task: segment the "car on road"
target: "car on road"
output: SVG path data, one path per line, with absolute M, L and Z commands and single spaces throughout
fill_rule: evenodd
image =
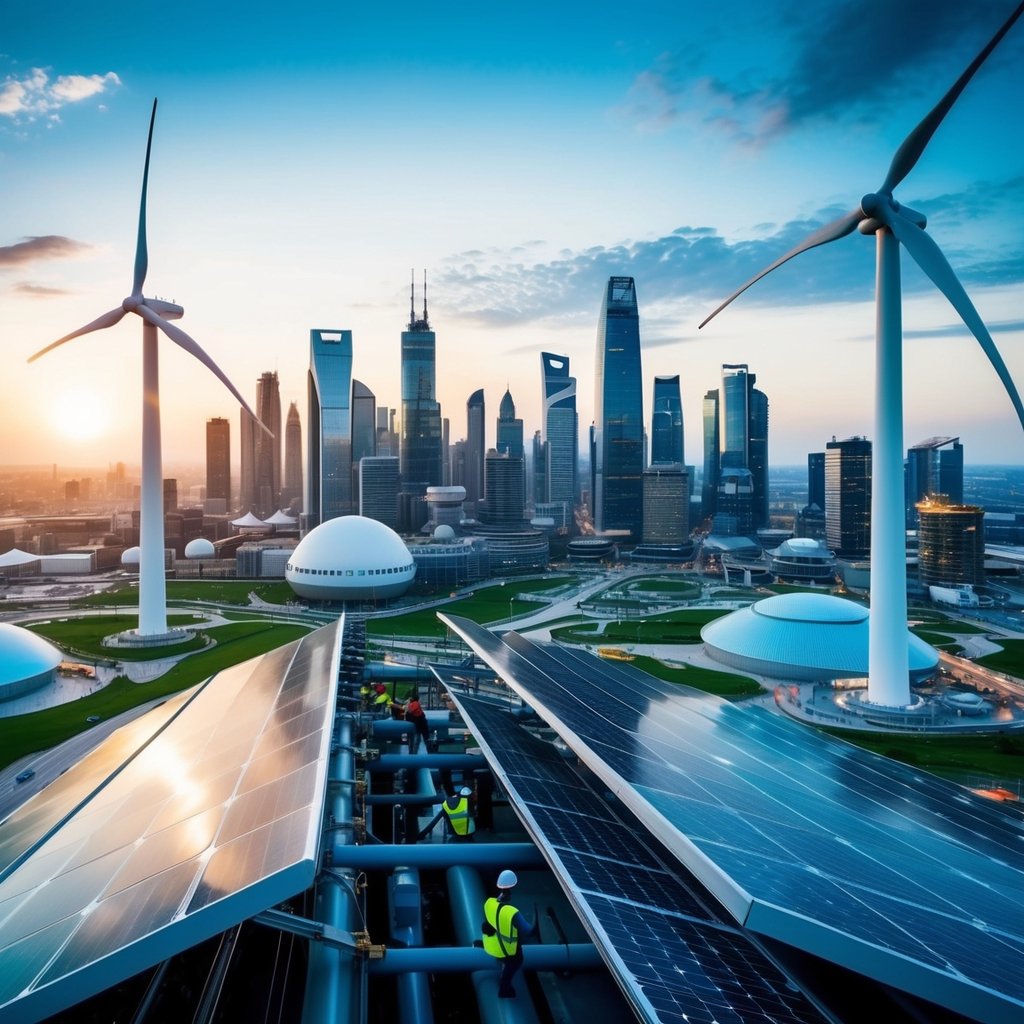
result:
M 35 776 L 36 773 L 34 769 L 29 768 L 24 770 L 16 776 L 16 782 L 21 783 L 27 781 Z
M 91 724 L 99 722 L 101 720 L 101 716 L 97 715 L 91 715 L 87 717 L 86 721 Z

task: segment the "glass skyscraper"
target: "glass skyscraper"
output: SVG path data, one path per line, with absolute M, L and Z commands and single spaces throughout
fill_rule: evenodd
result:
M 596 533 L 626 531 L 637 543 L 642 538 L 643 498 L 642 480 L 644 455 L 642 378 L 638 310 L 634 280 L 630 277 L 611 277 L 608 283 L 601 310 L 597 337 L 594 450 L 594 525 Z
M 859 560 L 870 558 L 871 538 L 872 449 L 870 441 L 862 437 L 853 437 L 840 441 L 831 441 L 825 447 L 825 493 L 826 543 L 839 559 Z
M 353 513 L 352 478 L 352 429 L 351 408 L 352 370 L 352 332 L 348 330 L 310 330 L 311 349 L 308 382 L 308 422 L 307 495 L 305 505 L 308 530 L 333 518 Z
M 207 419 L 206 432 L 206 502 L 224 502 L 221 511 L 226 512 L 230 509 L 231 487 L 230 462 L 230 424 L 226 418 L 217 418 Z
M 651 465 L 683 464 L 684 438 L 679 374 L 673 376 L 656 376 L 654 380 L 651 437 Z
M 932 495 L 944 495 L 950 505 L 960 505 L 963 500 L 963 447 L 957 437 L 933 437 L 908 448 L 905 472 L 906 523 L 908 529 L 916 528 L 918 518 L 917 504 Z
M 703 443 L 704 455 L 701 502 L 701 516 L 705 519 L 711 518 L 716 510 L 720 471 L 719 452 L 719 389 L 713 389 L 706 392 L 702 405 Z
M 282 508 L 289 508 L 294 501 L 303 499 L 302 432 L 299 412 L 296 402 L 291 402 L 287 413 L 285 431 L 284 478 L 281 501 Z
M 400 461 L 403 491 L 422 492 L 428 486 L 443 485 L 441 411 L 436 396 L 436 337 L 429 324 L 425 296 L 422 318 L 416 316 L 413 297 L 411 302 L 408 329 L 401 334 L 401 426 Z
M 484 483 L 486 446 L 485 441 L 485 401 L 483 389 L 478 389 L 467 399 L 467 431 L 464 452 L 463 478 L 459 481 L 466 489 L 466 500 L 474 505 L 483 500 L 485 491 Z
M 543 460 L 543 471 L 537 474 L 544 484 L 536 496 L 536 500 L 551 503 L 566 503 L 570 511 L 575 507 L 578 488 L 578 418 L 576 408 L 576 379 L 569 374 L 570 364 L 568 357 L 541 352 L 542 378 L 542 408 L 541 453 Z

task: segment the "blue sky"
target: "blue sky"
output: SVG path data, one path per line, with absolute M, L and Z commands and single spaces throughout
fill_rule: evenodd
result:
M 688 462 L 701 462 L 700 399 L 718 381 L 721 363 L 748 362 L 770 400 L 770 461 L 795 464 L 835 435 L 872 434 L 874 242 L 857 234 L 799 257 L 759 284 L 699 334 L 696 325 L 725 295 L 812 230 L 878 187 L 899 142 L 935 103 L 1011 9 L 1004 0 L 829 3 L 589 3 L 521 4 L 498 11 L 470 4 L 274 5 L 180 3 L 161 15 L 151 5 L 48 3 L 12 7 L 0 38 L 0 323 L 8 397 L 0 416 L 0 462 L 99 463 L 138 459 L 140 329 L 134 317 L 28 365 L 29 354 L 114 306 L 130 291 L 140 182 L 150 104 L 160 97 L 150 182 L 148 294 L 177 300 L 187 310 L 181 323 L 250 398 L 262 370 L 277 369 L 285 401 L 296 400 L 304 417 L 309 328 L 351 328 L 357 374 L 386 406 L 399 404 L 399 334 L 408 318 L 409 268 L 428 273 L 430 314 L 438 339 L 439 396 L 454 439 L 464 435 L 466 397 L 484 386 L 490 431 L 507 384 L 529 433 L 539 426 L 539 351 L 568 354 L 578 383 L 581 434 L 592 416 L 595 325 L 604 282 L 613 273 L 637 278 L 647 404 L 654 374 L 681 373 Z M 1024 389 L 1024 24 L 1019 22 L 965 92 L 896 196 L 929 216 L 929 229 L 966 286 L 1017 381 Z M 961 435 L 968 462 L 1024 462 L 1024 437 L 994 372 L 945 301 L 904 258 L 906 444 L 937 434 Z M 224 387 L 169 343 L 161 361 L 165 458 L 202 462 L 205 418 L 238 413 Z

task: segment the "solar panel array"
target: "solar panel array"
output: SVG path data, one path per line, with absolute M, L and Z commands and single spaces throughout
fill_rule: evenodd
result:
M 507 712 L 484 700 L 453 692 L 453 697 L 533 838 L 544 851 L 564 888 L 604 955 L 641 1020 L 653 1022 L 801 1023 L 826 1020 L 760 949 L 734 925 L 726 924 L 709 903 L 652 849 L 646 837 L 616 814 L 609 801 L 596 794 L 550 743 L 534 737 Z
M 499 639 L 467 620 L 444 616 L 483 659 L 495 669 L 748 929 L 788 943 L 982 1021 L 1018 1020 L 1024 1010 L 1024 977 L 1019 969 L 1024 941 L 1024 817 L 1018 812 L 971 795 L 959 787 L 823 735 L 757 705 L 736 705 L 661 681 L 632 668 L 552 645 L 537 645 L 511 632 Z
M 0 1020 L 31 1021 L 55 1013 L 308 888 L 314 879 L 336 691 L 339 627 L 337 622 L 291 644 L 224 671 L 196 691 L 171 700 L 156 712 L 154 728 L 140 723 L 119 731 L 35 802 L 0 826 L 0 848 L 10 859 L 0 883 Z

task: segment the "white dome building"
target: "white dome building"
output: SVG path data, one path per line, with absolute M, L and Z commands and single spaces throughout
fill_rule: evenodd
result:
M 195 538 L 186 544 L 184 551 L 184 557 L 187 559 L 209 559 L 215 557 L 215 548 L 212 542 L 205 538 Z
M 62 655 L 59 649 L 43 638 L 28 630 L 8 623 L 0 623 L 0 701 L 14 699 L 53 682 L 57 668 L 62 660 Z
M 121 566 L 137 570 L 140 564 L 141 554 L 141 549 L 137 545 L 126 549 L 122 552 L 121 559 Z
M 334 601 L 384 599 L 399 596 L 407 590 L 417 571 L 409 550 L 398 534 L 382 523 L 372 519 L 353 515 L 331 519 L 312 530 L 296 547 L 285 569 L 285 578 L 297 595 L 308 599 Z
M 795 682 L 823 681 L 849 677 L 866 677 L 868 673 L 868 609 L 854 602 L 825 594 L 793 593 L 770 597 L 709 623 L 700 631 L 706 652 L 717 661 L 738 669 Z M 907 630 L 910 678 L 912 683 L 923 681 L 935 672 L 939 656 L 934 648 Z

